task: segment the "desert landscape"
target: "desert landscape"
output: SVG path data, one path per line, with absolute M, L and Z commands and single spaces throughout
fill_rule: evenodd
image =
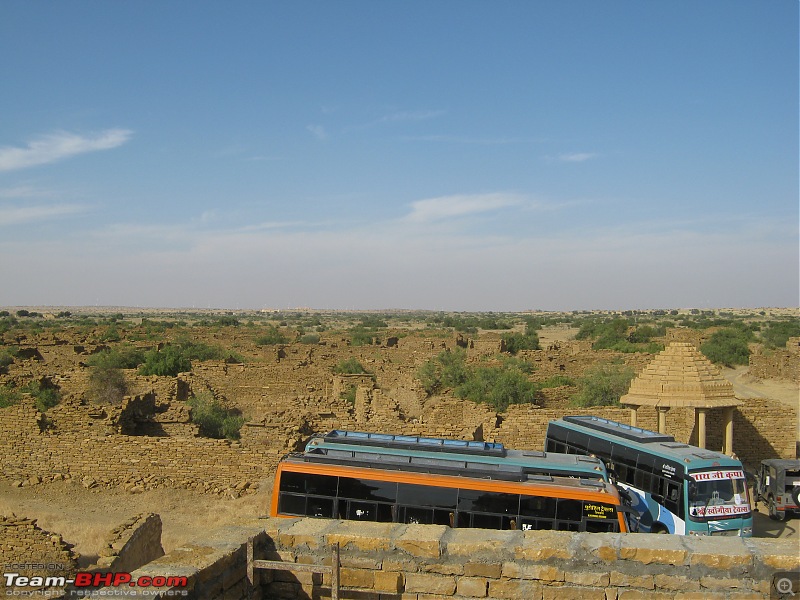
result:
M 186 311 L 29 307 L 7 307 L 2 318 L 0 425 L 4 429 L 0 516 L 33 519 L 44 532 L 61 536 L 81 567 L 90 567 L 101 557 L 110 531 L 136 514 L 159 514 L 163 525 L 162 546 L 167 553 L 202 538 L 205 532 L 221 526 L 252 524 L 267 515 L 274 466 L 284 453 L 301 448 L 309 435 L 337 428 L 499 441 L 515 449 L 542 449 L 542 427 L 548 419 L 576 412 L 627 419 L 627 410 L 617 404 L 632 378 L 671 341 L 687 341 L 713 355 L 720 339 L 729 342 L 733 331 L 744 341 L 745 364 L 716 365 L 743 404 L 741 419 L 767 427 L 757 444 L 736 436 L 734 447 L 750 469 L 762 458 L 795 456 L 798 437 L 798 317 L 795 309 L 747 311 L 631 311 L 616 313 L 436 313 L 414 312 L 350 313 L 299 310 L 287 312 Z M 470 397 L 463 387 L 448 385 L 434 367 L 444 364 L 442 356 L 459 357 L 468 373 L 507 377 L 519 385 L 519 398 Z M 757 537 L 796 537 L 796 521 L 777 523 L 766 518 L 762 509 L 756 520 Z M 600 375 L 617 399 L 602 402 L 590 397 Z M 676 420 L 676 437 L 694 435 L 682 418 Z M 645 415 L 640 424 L 653 428 L 654 415 Z

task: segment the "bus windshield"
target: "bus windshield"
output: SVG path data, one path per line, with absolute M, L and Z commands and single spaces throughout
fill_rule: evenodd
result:
M 691 517 L 708 517 L 721 518 L 745 515 L 751 511 L 747 487 L 744 472 L 740 470 L 719 470 L 690 473 L 688 496 Z

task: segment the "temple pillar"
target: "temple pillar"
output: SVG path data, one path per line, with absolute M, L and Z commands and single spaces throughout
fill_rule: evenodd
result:
M 670 407 L 657 406 L 658 418 L 658 433 L 666 433 L 666 415 Z
M 723 453 L 732 456 L 733 454 L 733 419 L 734 407 L 726 407 L 724 411 L 725 425 L 725 431 Z
M 706 447 L 706 423 L 707 409 L 703 408 L 697 408 L 696 411 L 697 420 L 698 442 L 698 447 L 705 449 Z
M 635 427 L 636 425 L 637 427 L 637 419 L 639 406 L 631 405 L 630 406 L 630 425 Z

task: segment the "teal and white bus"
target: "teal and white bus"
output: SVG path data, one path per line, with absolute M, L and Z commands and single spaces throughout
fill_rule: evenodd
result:
M 382 460 L 412 467 L 449 462 L 455 467 L 479 469 L 487 473 L 497 470 L 514 471 L 524 475 L 538 475 L 558 477 L 566 477 L 611 482 L 603 461 L 598 458 L 574 454 L 562 454 L 532 450 L 514 450 L 505 448 L 502 443 L 439 438 L 339 430 L 333 430 L 326 434 L 314 436 L 306 443 L 305 452 L 312 454 L 323 454 L 352 461 L 373 462 L 376 456 L 387 457 Z
M 638 531 L 690 535 L 722 535 L 748 537 L 752 536 L 753 517 L 744 469 L 740 461 L 726 455 L 675 441 L 674 437 L 593 416 L 568 416 L 549 422 L 544 448 L 549 452 L 562 452 L 597 456 L 604 461 L 611 477 L 623 496 L 628 495 L 631 507 L 640 515 Z

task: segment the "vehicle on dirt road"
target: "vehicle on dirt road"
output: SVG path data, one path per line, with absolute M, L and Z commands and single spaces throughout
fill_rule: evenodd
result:
M 792 513 L 800 513 L 800 459 L 768 459 L 762 461 L 757 472 L 753 496 L 756 503 L 760 501 L 766 504 L 770 518 L 779 521 L 784 521 Z

